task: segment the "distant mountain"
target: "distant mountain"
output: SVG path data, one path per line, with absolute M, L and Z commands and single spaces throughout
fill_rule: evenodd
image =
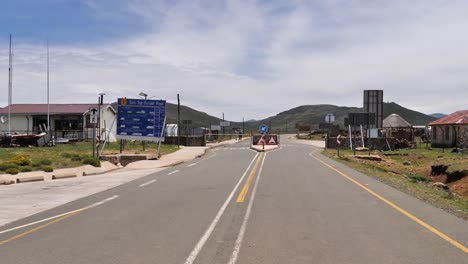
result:
M 211 125 L 219 125 L 222 119 L 209 115 L 207 113 L 199 111 L 189 107 L 181 105 L 180 108 L 180 124 L 183 125 L 184 120 L 190 120 L 191 124 L 190 126 L 195 127 L 203 127 L 210 128 Z M 167 117 L 166 123 L 171 124 L 177 124 L 177 104 L 167 103 L 166 106 L 166 119 Z
M 394 113 L 399 115 L 411 124 L 420 126 L 425 125 L 437 119 L 431 116 L 403 107 L 393 102 L 391 103 L 384 103 L 384 118 L 385 118 L 389 115 Z
M 446 114 L 440 113 L 434 113 L 429 115 L 437 119 L 447 116 Z
M 316 127 L 321 123 L 325 122 L 324 118 L 327 113 L 333 113 L 335 116 L 335 123 L 339 125 L 343 128 L 344 124 L 344 118 L 347 117 L 349 112 L 362 112 L 363 108 L 329 105 L 304 105 L 280 113 L 275 116 L 270 117 L 263 120 L 252 123 L 251 124 L 254 129 L 263 123 L 268 125 L 273 129 L 279 129 L 282 131 L 288 131 L 290 132 L 295 131 L 295 127 L 297 123 L 302 123 L 311 124 Z M 436 118 L 424 114 L 416 111 L 411 110 L 394 103 L 384 103 L 383 112 L 384 119 L 391 114 L 396 113 L 413 125 L 425 125 L 436 119 Z

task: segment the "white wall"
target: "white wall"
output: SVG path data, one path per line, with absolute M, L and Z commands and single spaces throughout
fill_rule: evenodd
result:
M 109 142 L 116 142 L 117 140 L 116 136 L 117 120 L 115 120 L 116 116 L 116 115 L 113 111 L 110 106 L 102 109 L 101 110 L 101 132 L 104 128 L 109 136 L 108 141 Z
M 26 116 L 15 116 L 11 115 L 11 120 L 6 121 L 8 122 L 2 123 L 0 121 L 0 130 L 4 133 L 8 133 L 9 127 L 8 129 L 8 125 L 10 122 L 11 132 L 13 133 L 17 131 L 17 132 L 24 133 L 28 131 L 31 132 L 32 126 L 32 119 L 33 118 L 29 117 L 29 128 L 28 125 L 28 120 Z

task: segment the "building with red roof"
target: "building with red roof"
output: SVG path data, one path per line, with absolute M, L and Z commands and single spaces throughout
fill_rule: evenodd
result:
M 461 110 L 436 120 L 427 125 L 432 127 L 432 147 L 445 147 L 450 148 L 454 147 L 461 148 L 468 148 L 468 110 Z

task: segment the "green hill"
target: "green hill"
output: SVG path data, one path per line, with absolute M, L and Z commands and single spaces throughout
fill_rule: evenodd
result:
M 204 112 L 198 111 L 192 108 L 185 106 L 181 105 L 180 110 L 181 111 L 180 120 L 181 125 L 183 124 L 183 120 L 191 120 L 192 124 L 191 126 L 196 127 L 203 127 L 210 128 L 210 125 L 219 125 L 221 119 L 213 116 L 211 116 Z M 177 124 L 177 104 L 167 103 L 166 106 L 167 115 L 167 119 L 166 123 L 171 124 Z
M 280 129 L 283 132 L 295 132 L 296 123 L 302 123 L 311 124 L 317 128 L 320 123 L 324 122 L 324 118 L 327 113 L 331 113 L 335 114 L 336 119 L 335 123 L 340 125 L 343 129 L 344 118 L 347 117 L 349 112 L 362 112 L 363 108 L 329 105 L 305 105 L 293 108 L 262 120 L 248 122 L 244 122 L 245 132 L 257 131 L 260 124 L 265 124 L 269 125 L 271 129 L 276 130 Z M 405 108 L 395 103 L 384 103 L 384 118 L 394 113 L 398 114 L 410 123 L 414 125 L 425 125 L 436 119 L 428 115 Z M 211 125 L 219 125 L 221 119 L 186 106 L 181 105 L 181 125 L 183 125 L 183 120 L 192 120 L 192 127 L 203 127 L 210 128 Z M 177 104 L 167 103 L 167 124 L 177 124 Z M 242 122 L 231 122 L 231 128 L 235 127 L 242 128 Z M 225 133 L 229 133 L 227 129 Z
M 299 123 L 312 124 L 313 127 L 318 127 L 319 124 L 324 122 L 325 115 L 328 113 L 332 113 L 335 115 L 336 119 L 335 123 L 339 125 L 343 128 L 344 122 L 344 118 L 347 117 L 349 112 L 362 112 L 363 108 L 329 105 L 304 105 L 280 113 L 275 116 L 269 117 L 263 120 L 249 124 L 249 128 L 255 129 L 261 124 L 267 124 L 273 129 L 279 129 L 282 131 L 294 132 L 296 124 Z M 411 110 L 394 103 L 384 103 L 384 118 L 391 114 L 395 113 L 401 116 L 413 125 L 425 125 L 436 119 L 435 118 L 425 114 Z

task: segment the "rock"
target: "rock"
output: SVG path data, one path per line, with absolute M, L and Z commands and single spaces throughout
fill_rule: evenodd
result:
M 460 180 L 465 177 L 468 176 L 468 170 L 458 170 L 456 171 L 455 171 L 447 173 L 447 177 L 446 182 L 448 183 L 452 182 L 456 182 L 456 181 Z
M 436 182 L 432 184 L 431 185 L 432 188 L 437 188 L 447 190 L 449 189 L 449 187 L 443 183 L 439 182 Z
M 354 157 L 358 159 L 363 159 L 377 161 L 382 161 L 382 158 L 380 156 L 376 155 L 355 155 Z
M 406 160 L 404 162 L 403 160 L 403 165 L 408 166 L 412 164 L 410 161 Z
M 443 165 L 432 165 L 431 168 L 431 175 L 433 176 L 445 174 L 448 168 L 448 167 L 449 166 L 441 164 Z
M 0 185 L 7 185 L 14 184 L 15 182 L 15 180 L 6 179 L 4 180 L 0 180 Z

